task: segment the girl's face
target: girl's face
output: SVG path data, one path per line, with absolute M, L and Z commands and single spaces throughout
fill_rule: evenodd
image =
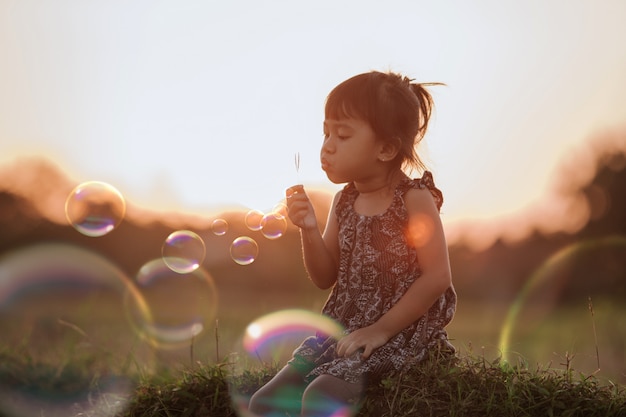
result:
M 321 166 L 326 173 L 330 181 L 337 184 L 355 181 L 356 182 L 364 181 L 377 173 L 376 169 L 379 165 L 383 145 L 382 141 L 377 140 L 376 136 L 369 123 L 359 119 L 347 118 L 339 119 L 326 119 L 323 124 L 324 134 L 324 141 L 320 152 Z

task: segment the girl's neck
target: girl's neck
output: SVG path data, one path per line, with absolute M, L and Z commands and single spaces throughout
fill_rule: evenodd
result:
M 386 211 L 393 200 L 398 183 L 407 176 L 399 170 L 383 177 L 378 180 L 374 180 L 367 182 L 354 182 L 354 186 L 359 193 L 354 203 L 354 208 L 357 213 L 368 216 L 377 215 Z
M 361 196 L 373 196 L 390 193 L 389 192 L 393 193 L 398 183 L 407 177 L 401 170 L 393 170 L 387 174 L 367 181 L 359 182 L 354 181 L 354 186 Z

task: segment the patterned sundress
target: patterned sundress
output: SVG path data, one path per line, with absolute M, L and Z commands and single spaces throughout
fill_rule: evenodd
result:
M 427 171 L 420 179 L 405 178 L 396 188 L 393 201 L 384 213 L 371 216 L 360 215 L 353 209 L 358 192 L 352 183 L 345 186 L 335 209 L 338 218 L 340 255 L 337 280 L 321 312 L 340 323 L 346 334 L 374 323 L 398 302 L 415 280 L 419 279 L 421 272 L 415 248 L 408 244 L 405 235 L 408 223 L 408 215 L 404 202 L 404 195 L 411 189 L 429 189 L 439 210 L 443 202 L 442 192 L 435 187 L 431 173 Z M 336 353 L 336 339 L 320 334 L 307 338 L 294 352 L 289 364 L 297 368 L 309 381 L 322 374 L 332 375 L 353 383 L 363 382 L 364 378 L 379 377 L 425 359 L 429 351 L 442 348 L 454 353 L 454 347 L 449 343 L 445 326 L 452 320 L 456 307 L 456 294 L 453 287 L 449 287 L 430 308 L 427 313 L 373 352 L 368 359 L 363 360 L 358 352 L 349 357 L 339 357 Z

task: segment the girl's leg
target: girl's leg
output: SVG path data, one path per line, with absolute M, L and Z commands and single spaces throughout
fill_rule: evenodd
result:
M 352 416 L 357 413 L 359 404 L 364 391 L 363 385 L 359 383 L 350 383 L 336 377 L 329 375 L 320 375 L 311 382 L 305 390 L 302 399 L 302 417 L 341 416 Z
M 286 365 L 265 385 L 252 395 L 249 402 L 248 411 L 255 416 L 282 416 L 289 415 L 298 416 L 301 408 L 302 394 L 306 386 L 303 375 L 290 365 Z

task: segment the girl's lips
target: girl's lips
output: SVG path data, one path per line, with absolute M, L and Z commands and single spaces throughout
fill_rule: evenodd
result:
M 326 171 L 330 166 L 330 164 L 326 159 L 322 158 L 321 161 L 321 166 L 322 170 Z

